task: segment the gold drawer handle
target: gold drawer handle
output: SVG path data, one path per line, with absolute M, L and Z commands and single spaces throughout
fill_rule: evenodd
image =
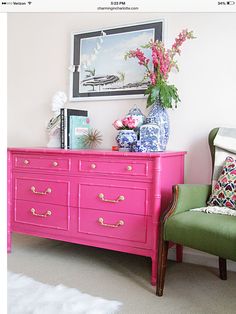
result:
M 33 187 L 32 185 L 31 190 L 34 194 L 44 195 L 49 194 L 53 191 L 52 190 L 51 188 L 48 188 L 43 192 L 36 191 L 36 189 L 34 185 Z
M 133 169 L 134 168 L 130 165 L 128 165 L 127 168 L 128 171 L 132 171 Z
M 54 161 L 53 163 L 52 161 L 52 165 L 55 167 L 59 166 L 58 165 L 58 162 Z
M 89 166 L 93 169 L 97 168 L 96 167 L 96 164 L 92 164 Z
M 100 193 L 98 196 L 102 201 L 107 202 L 114 203 L 118 203 L 120 201 L 124 201 L 125 199 L 126 198 L 122 195 L 118 196 L 119 197 L 115 200 L 113 200 L 105 199 L 105 197 L 103 193 Z
M 24 160 L 24 164 L 27 165 L 29 164 L 29 160 Z
M 98 221 L 100 224 L 101 225 L 107 227 L 116 228 L 120 226 L 123 226 L 124 225 L 124 221 L 123 220 L 119 220 L 116 224 L 110 224 L 104 223 L 104 220 L 101 216 L 98 220 Z
M 33 208 L 30 209 L 32 210 L 30 210 L 33 215 L 36 216 L 46 218 L 47 216 L 51 216 L 52 214 L 53 213 L 49 210 L 46 210 L 48 211 L 44 214 L 39 214 L 35 212 L 37 211 Z

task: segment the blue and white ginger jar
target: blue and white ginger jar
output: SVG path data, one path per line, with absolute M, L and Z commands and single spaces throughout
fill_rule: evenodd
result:
M 127 115 L 126 116 L 126 117 L 130 116 L 138 121 L 138 122 L 137 126 L 135 130 L 138 131 L 140 127 L 144 122 L 145 124 L 146 118 L 145 116 L 137 106 L 138 105 L 134 105 L 134 107 L 130 109 Z
M 142 125 L 140 128 L 140 150 L 143 151 L 153 152 L 158 151 L 165 151 L 168 142 L 169 136 L 169 119 L 168 114 L 166 109 L 161 106 L 161 105 L 158 99 L 153 105 L 147 117 L 146 122 L 147 124 Z
M 137 140 L 137 136 L 134 130 L 120 130 L 116 138 L 117 143 L 120 151 L 133 151 L 133 146 L 136 144 Z

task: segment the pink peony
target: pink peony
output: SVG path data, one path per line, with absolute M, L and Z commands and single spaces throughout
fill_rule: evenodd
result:
M 137 119 L 135 119 L 130 116 L 127 117 L 122 120 L 123 125 L 127 128 L 129 129 L 133 129 L 137 127 L 138 123 Z
M 118 130 L 123 128 L 124 126 L 121 120 L 116 120 L 113 122 L 113 126 Z

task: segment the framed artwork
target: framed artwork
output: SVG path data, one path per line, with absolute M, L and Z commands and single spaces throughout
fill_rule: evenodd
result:
M 143 81 L 145 71 L 144 67 L 138 65 L 137 60 L 133 59 L 124 60 L 124 56 L 130 50 L 134 50 L 147 43 L 151 40 L 163 40 L 163 21 L 156 21 L 148 23 L 138 24 L 83 33 L 76 33 L 72 35 L 72 64 L 70 68 L 71 72 L 70 89 L 70 100 L 73 101 L 114 99 L 121 98 L 131 98 L 144 97 L 144 92 L 147 87 L 147 82 Z M 150 49 L 142 49 L 146 56 L 151 56 Z

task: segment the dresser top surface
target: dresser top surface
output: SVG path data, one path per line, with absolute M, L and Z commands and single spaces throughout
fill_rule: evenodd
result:
M 114 156 L 141 157 L 162 157 L 166 156 L 183 155 L 187 153 L 184 151 L 175 151 L 153 152 L 148 153 L 140 152 L 126 152 L 107 150 L 98 150 L 100 149 L 92 150 L 87 149 L 85 150 L 62 149 L 58 148 L 36 147 L 10 147 L 9 146 L 8 151 L 14 153 L 32 153 L 51 154 L 55 154 L 76 155 L 74 156 L 78 155 L 103 156 Z

